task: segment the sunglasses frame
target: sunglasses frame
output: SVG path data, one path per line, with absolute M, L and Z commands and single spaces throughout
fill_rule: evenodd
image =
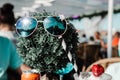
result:
M 16 27 L 18 22 L 19 21 L 22 19 L 27 18 L 31 18 L 35 20 L 36 21 L 36 25 L 35 28 L 29 35 L 25 36 L 20 35 L 20 34 L 17 29 L 17 27 L 16 30 L 17 34 L 22 37 L 27 37 L 31 36 L 34 32 L 34 30 L 35 32 L 38 26 L 38 22 L 36 18 L 32 17 L 22 17 L 18 19 L 15 25 Z
M 16 33 L 21 37 L 28 37 L 32 35 L 36 30 L 38 26 L 38 22 L 41 22 L 43 25 L 45 31 L 49 34 L 53 36 L 58 37 L 62 36 L 64 33 L 65 35 L 65 33 L 67 30 L 67 24 L 68 24 L 66 20 L 67 19 L 60 19 L 63 21 L 64 20 L 66 28 L 65 26 L 65 30 L 62 34 L 58 35 L 51 34 L 45 27 L 43 23 L 46 18 L 51 17 L 58 17 L 56 16 L 48 16 L 42 21 L 37 20 L 35 17 L 22 17 L 18 19 L 15 25 L 16 26 L 17 26 L 18 21 L 19 21 L 24 18 L 30 18 L 34 19 L 37 23 L 34 30 L 29 34 L 30 35 L 24 36 L 20 35 L 20 34 L 17 29 L 16 27 L 16 29 Z M 60 16 L 59 15 L 59 17 L 60 17 Z
M 61 20 L 63 21 L 64 20 L 66 25 L 64 26 L 66 26 L 64 32 L 63 33 L 59 35 L 55 35 L 49 32 L 45 27 L 46 26 L 43 26 L 46 32 L 53 36 L 58 37 L 62 36 L 64 33 L 65 35 L 65 33 L 67 30 L 67 23 L 66 19 Z M 49 17 L 57 17 L 55 16 L 47 16 L 44 20 Z M 42 22 L 43 22 L 43 21 L 42 20 Z

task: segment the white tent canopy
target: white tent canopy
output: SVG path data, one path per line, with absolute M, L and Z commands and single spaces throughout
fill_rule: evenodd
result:
M 9 2 L 15 5 L 15 12 L 17 17 L 17 15 L 21 15 L 23 14 L 27 11 L 36 11 L 36 10 L 40 12 L 41 11 L 44 9 L 47 11 L 51 12 L 55 12 L 59 14 L 64 14 L 65 16 L 80 15 L 80 16 L 84 14 L 91 14 L 96 12 L 100 12 L 104 10 L 106 10 L 107 12 L 108 6 L 108 1 L 110 0 L 0 0 L 0 6 L 3 6 L 1 5 L 7 2 Z M 120 0 L 114 0 L 114 9 L 120 9 Z

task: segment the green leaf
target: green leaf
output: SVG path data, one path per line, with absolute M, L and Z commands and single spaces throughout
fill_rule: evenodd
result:
M 57 37 L 53 36 L 49 34 L 45 31 L 42 23 L 38 23 L 38 25 L 36 31 L 34 31 L 34 32 L 30 37 L 26 38 L 19 37 L 17 38 L 18 42 L 17 45 L 17 49 L 23 59 L 24 63 L 30 66 L 35 69 L 37 69 L 42 72 L 42 71 L 51 72 L 58 71 L 56 70 L 63 68 L 61 67 L 67 66 L 65 65 L 69 62 L 68 57 L 66 51 L 63 50 L 62 44 L 62 40 Z M 74 29 L 75 28 L 70 28 L 73 26 L 69 26 L 66 32 L 66 33 L 61 37 L 65 40 L 68 52 L 70 49 L 73 53 L 73 57 L 74 56 L 77 50 L 77 44 L 78 40 L 77 39 L 77 35 Z M 34 14 L 30 16 L 37 18 L 37 20 L 44 21 L 42 20 L 46 17 L 42 17 L 45 16 L 56 15 L 45 11 L 45 13 L 32 13 Z

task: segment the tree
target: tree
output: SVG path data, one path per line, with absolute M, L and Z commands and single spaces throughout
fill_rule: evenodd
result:
M 60 39 L 57 37 L 51 35 L 47 33 L 43 26 L 44 25 L 40 22 L 39 21 L 43 21 L 43 20 L 46 16 L 50 16 L 51 14 L 47 12 L 42 12 L 44 13 L 35 13 L 31 15 L 36 18 L 38 21 L 38 25 L 36 30 L 35 31 L 31 36 L 26 38 L 22 37 L 18 37 L 17 40 L 18 40 L 17 47 L 18 51 L 23 58 L 24 63 L 35 69 L 37 69 L 41 72 L 54 72 L 63 67 L 65 67 L 68 62 L 70 62 L 67 55 L 67 54 L 69 50 L 72 54 L 72 56 L 75 60 L 76 59 L 76 55 L 78 39 L 77 35 L 76 30 L 73 26 L 72 24 L 68 24 L 67 26 L 67 30 L 64 35 Z M 66 51 L 63 49 L 62 42 L 63 38 L 65 40 L 67 48 Z

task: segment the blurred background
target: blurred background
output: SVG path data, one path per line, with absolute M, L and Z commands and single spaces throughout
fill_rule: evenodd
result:
M 94 34 L 95 31 L 101 31 L 105 32 L 107 29 L 108 23 L 107 19 L 108 3 L 109 0 L 0 0 L 0 6 L 3 6 L 1 5 L 7 2 L 11 2 L 10 3 L 14 4 L 15 8 L 15 10 L 14 8 L 16 19 L 19 16 L 24 16 L 26 13 L 31 12 L 42 12 L 43 10 L 47 10 L 46 11 L 58 14 L 62 14 L 65 15 L 66 18 L 69 18 L 71 24 L 72 23 L 79 31 L 80 29 L 80 34 L 85 33 L 86 33 L 87 37 L 88 37 Z M 119 28 L 120 24 L 119 25 L 120 17 L 120 0 L 114 0 L 114 6 L 113 23 L 113 34 L 118 30 L 120 30 Z

